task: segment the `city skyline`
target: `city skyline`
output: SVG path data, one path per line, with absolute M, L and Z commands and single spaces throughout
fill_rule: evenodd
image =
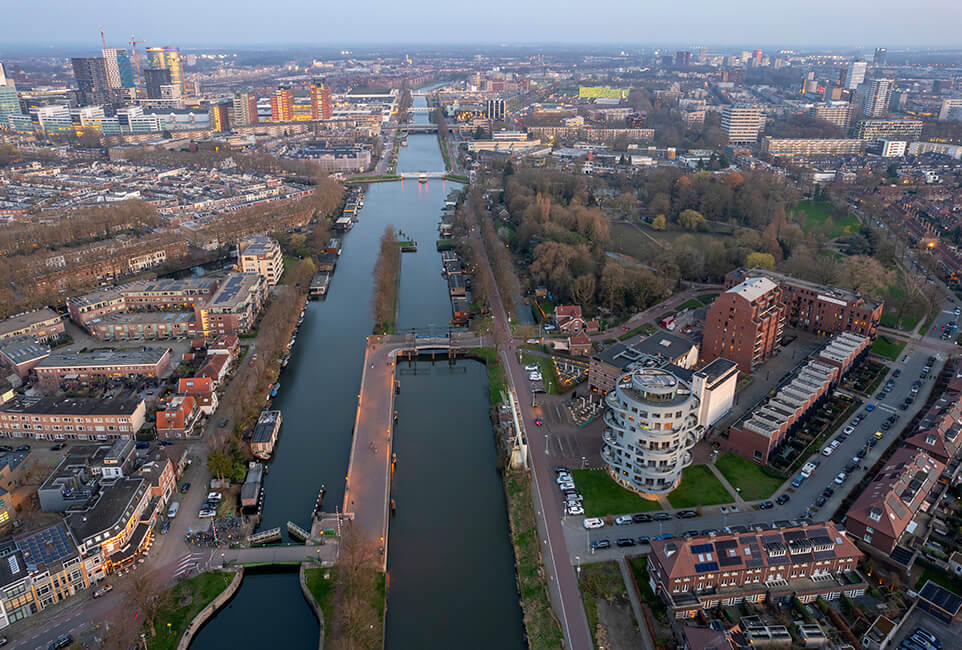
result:
M 890 0 L 872 4 L 870 12 L 866 3 L 836 3 L 820 0 L 810 4 L 805 12 L 786 12 L 787 3 L 741 2 L 738 7 L 699 0 L 685 5 L 684 9 L 668 6 L 634 6 L 610 0 L 594 5 L 596 10 L 586 15 L 580 6 L 570 2 L 555 3 L 550 14 L 538 5 L 522 6 L 497 0 L 480 13 L 466 7 L 441 6 L 431 2 L 404 4 L 377 2 L 372 7 L 373 22 L 358 22 L 351 6 L 311 8 L 289 0 L 274 2 L 271 22 L 263 22 L 263 10 L 255 5 L 212 3 L 200 5 L 174 0 L 163 13 L 131 14 L 130 5 L 108 0 L 96 12 L 87 7 L 42 0 L 31 5 L 14 5 L 7 13 L 8 24 L 17 25 L 16 36 L 6 46 L 43 44 L 47 47 L 85 43 L 80 35 L 89 32 L 92 43 L 103 26 L 109 44 L 120 45 L 133 33 L 154 43 L 167 42 L 185 45 L 223 45 L 246 46 L 295 45 L 517 44 L 672 45 L 697 44 L 720 46 L 750 45 L 872 47 L 880 43 L 891 47 L 936 47 L 960 45 L 955 27 L 962 18 L 962 6 L 948 0 L 938 0 L 924 12 L 905 13 L 903 5 Z M 461 28 L 445 33 L 436 29 L 438 12 Z M 337 34 L 337 41 L 323 40 L 326 34 Z M 42 22 L 33 20 L 39 11 L 47 17 Z

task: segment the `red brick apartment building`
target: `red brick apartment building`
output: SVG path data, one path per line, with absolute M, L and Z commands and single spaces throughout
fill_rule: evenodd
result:
M 850 332 L 864 336 L 872 337 L 876 335 L 884 305 L 867 299 L 854 291 L 812 283 L 765 269 L 737 269 L 726 275 L 725 286 L 730 289 L 750 278 L 766 278 L 778 284 L 781 291 L 781 300 L 785 307 L 785 322 L 792 327 L 819 334 L 832 334 L 842 332 Z
M 132 393 L 126 393 L 110 399 L 82 398 L 55 399 L 45 398 L 38 401 L 13 400 L 0 408 L 0 436 L 19 438 L 28 437 L 53 440 L 104 440 L 122 438 L 132 438 L 143 426 L 146 413 L 146 401 Z
M 820 596 L 826 600 L 863 595 L 867 587 L 866 579 L 855 568 L 864 555 L 848 537 L 830 522 L 772 530 L 752 530 L 744 534 L 699 536 L 687 539 L 652 540 L 648 560 L 649 579 L 653 590 L 663 599 L 677 619 L 697 617 L 699 611 L 720 605 L 735 605 L 745 601 L 757 603 L 770 598 L 772 602 L 789 602 L 793 596 L 806 604 Z
M 46 387 L 56 386 L 66 379 L 72 379 L 82 382 L 98 379 L 141 378 L 159 378 L 168 375 L 172 368 L 169 348 L 147 348 L 128 351 L 106 351 L 90 353 L 70 353 L 52 354 L 38 363 L 34 369 L 40 383 Z
M 726 358 L 736 363 L 741 372 L 750 373 L 759 365 L 774 354 L 781 340 L 785 321 L 785 310 L 781 298 L 781 291 L 777 283 L 767 278 L 748 278 L 716 297 L 707 312 L 702 348 L 702 363 L 708 363 L 718 358 Z

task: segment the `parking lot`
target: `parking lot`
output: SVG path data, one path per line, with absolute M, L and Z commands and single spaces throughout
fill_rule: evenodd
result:
M 904 639 L 910 638 L 919 626 L 935 635 L 942 643 L 943 650 L 951 650 L 962 648 L 962 626 L 956 625 L 950 627 L 927 613 L 916 608 L 906 618 L 892 642 L 888 647 L 893 649 L 898 647 Z

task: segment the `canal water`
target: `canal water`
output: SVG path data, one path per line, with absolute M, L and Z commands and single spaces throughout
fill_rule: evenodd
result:
M 462 361 L 452 366 L 422 362 L 399 368 L 403 390 L 398 402 L 400 420 L 394 437 L 399 464 L 394 492 L 399 514 L 391 521 L 387 621 L 388 648 L 524 647 L 522 620 L 515 587 L 513 557 L 507 531 L 507 518 L 488 415 L 487 379 L 483 364 Z M 461 185 L 432 178 L 429 182 L 375 183 L 368 187 L 358 222 L 344 238 L 342 252 L 325 301 L 310 302 L 274 406 L 283 410 L 284 425 L 265 483 L 264 514 L 260 530 L 281 526 L 285 536 L 287 520 L 309 529 L 312 506 L 322 484 L 326 487 L 325 510 L 331 511 L 342 503 L 363 361 L 365 336 L 372 331 L 371 304 L 374 266 L 382 233 L 389 224 L 418 242 L 418 252 L 402 254 L 398 329 L 447 330 L 451 316 L 450 303 L 436 247 L 437 225 L 446 195 Z M 191 648 L 252 647 L 251 620 L 272 622 L 264 628 L 297 646 L 317 642 L 317 624 L 299 589 L 296 572 L 247 576 L 231 605 L 213 618 L 195 640 Z M 398 171 L 409 172 L 444 170 L 436 135 L 409 135 L 408 146 L 400 148 Z M 264 617 L 264 600 L 285 610 L 284 618 Z M 414 114 L 414 122 L 427 122 L 427 114 Z M 425 105 L 424 98 L 415 98 L 415 105 Z

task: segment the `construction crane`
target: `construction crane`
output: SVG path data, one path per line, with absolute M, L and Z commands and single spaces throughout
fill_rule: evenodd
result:
M 100 34 L 102 42 L 102 46 L 104 51 L 107 49 L 106 46 L 105 35 L 102 26 L 100 26 Z
M 132 54 L 136 68 L 137 78 L 137 86 L 142 87 L 141 69 L 139 56 L 137 50 L 137 44 L 147 42 L 143 40 L 136 40 L 135 36 L 131 35 L 129 43 L 132 49 Z

